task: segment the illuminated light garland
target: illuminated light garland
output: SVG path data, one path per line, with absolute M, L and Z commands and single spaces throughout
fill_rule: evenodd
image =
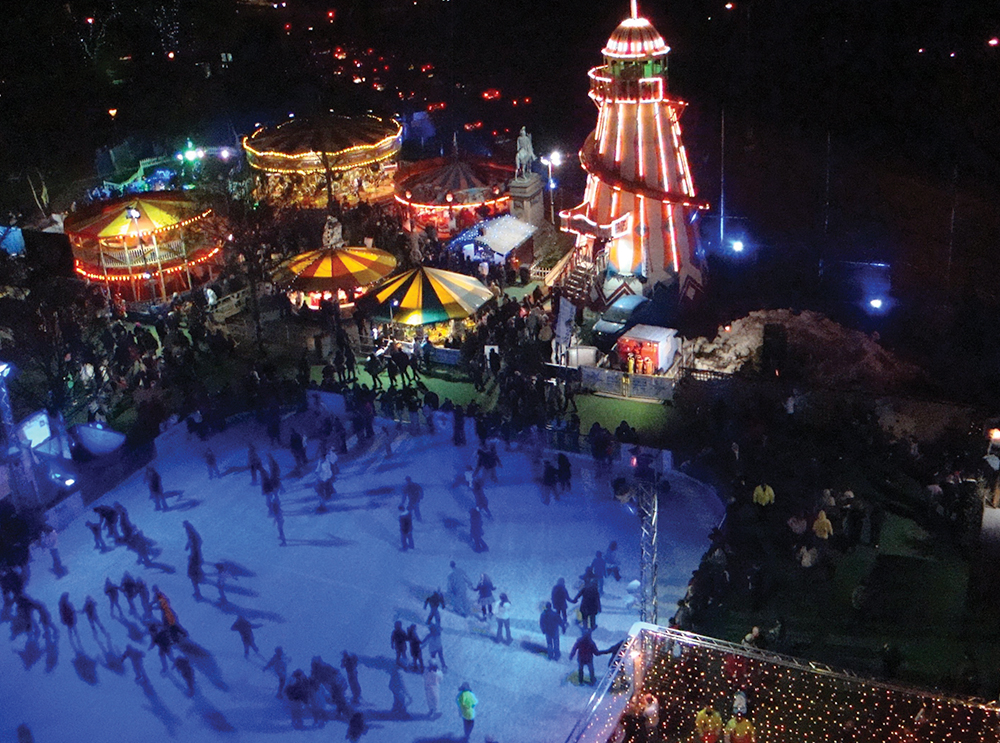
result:
M 78 259 L 74 259 L 74 268 L 77 273 L 90 280 L 119 282 L 140 279 L 149 279 L 161 274 L 168 275 L 179 272 L 187 268 L 205 263 L 219 253 L 224 245 L 221 244 L 210 250 L 207 254 L 172 267 L 162 269 L 162 271 L 148 269 L 144 266 L 142 272 L 136 272 L 132 274 L 110 273 L 94 273 L 87 270 L 84 263 Z
M 77 240 L 80 245 L 84 241 L 91 241 L 106 242 L 125 237 L 141 237 L 153 236 L 186 227 L 211 215 L 213 210 L 209 208 L 197 215 L 182 221 L 151 230 L 131 232 L 127 229 L 132 226 L 132 221 L 126 223 L 126 231 L 117 234 L 99 238 L 88 236 L 78 232 L 68 231 L 66 233 L 72 242 Z
M 675 273 L 679 273 L 680 269 L 673 212 L 673 206 L 667 202 L 664 206 L 667 213 L 670 239 L 669 241 L 671 248 L 672 263 Z
M 700 210 L 706 210 L 710 208 L 709 202 L 681 193 L 673 193 L 654 188 L 647 185 L 621 178 L 617 178 L 597 165 L 581 153 L 581 163 L 588 174 L 616 191 L 625 190 L 636 193 L 641 193 L 651 199 Z
M 624 103 L 619 103 L 617 107 L 616 136 L 615 163 L 621 163 L 621 149 L 624 130 Z
M 313 150 L 297 153 L 289 153 L 273 150 L 259 150 L 250 143 L 267 130 L 261 127 L 242 139 L 242 144 L 250 166 L 268 173 L 305 174 L 326 170 L 328 164 L 331 171 L 340 172 L 377 163 L 397 155 L 402 145 L 402 126 L 394 120 L 388 121 L 396 130 L 374 144 L 361 144 L 330 152 L 321 153 Z M 364 160 L 345 163 L 329 162 L 334 159 L 342 159 L 356 153 L 374 153 Z M 367 117 L 387 126 L 386 120 L 376 117 Z M 276 165 L 263 162 L 268 159 L 277 160 Z M 276 127 L 276 131 L 292 122 L 286 122 Z M 325 154 L 328 163 L 322 162 Z
M 659 184 L 667 184 L 669 181 L 669 172 L 667 166 L 666 154 L 665 147 L 660 146 L 658 150 L 660 173 Z M 662 107 L 656 107 L 655 119 L 657 134 L 657 141 L 661 143 L 665 142 L 662 124 Z
M 477 208 L 481 206 L 499 206 L 504 203 L 509 202 L 511 197 L 507 195 L 484 201 L 468 202 L 455 202 L 447 205 L 425 204 L 408 200 L 404 197 L 397 194 L 394 197 L 396 201 L 404 205 L 418 210 L 439 211 L 460 210 L 464 209 Z

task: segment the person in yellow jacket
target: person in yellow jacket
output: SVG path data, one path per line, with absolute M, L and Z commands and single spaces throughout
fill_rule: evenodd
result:
M 736 715 L 728 721 L 725 727 L 724 734 L 725 743 L 755 743 L 755 732 L 753 724 L 747 719 L 741 711 L 737 711 Z
M 468 742 L 475 723 L 475 708 L 479 701 L 472 692 L 469 684 L 465 681 L 459 688 L 459 693 L 456 699 L 463 722 L 464 726 L 464 740 Z
M 813 531 L 817 538 L 824 540 L 828 540 L 833 533 L 833 527 L 832 523 L 826 514 L 824 510 L 820 510 L 812 526 Z
M 722 737 L 723 727 L 721 715 L 712 705 L 710 701 L 706 701 L 705 705 L 697 712 L 695 719 L 695 729 L 699 743 L 718 743 Z
M 760 482 L 753 491 L 753 503 L 762 507 L 773 505 L 775 498 L 774 490 L 770 485 L 764 482 Z

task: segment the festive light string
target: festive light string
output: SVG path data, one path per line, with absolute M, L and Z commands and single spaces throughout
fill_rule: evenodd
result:
M 363 160 L 346 163 L 330 164 L 331 170 L 340 172 L 380 162 L 396 155 L 401 147 L 402 141 L 402 126 L 394 120 L 390 120 L 396 131 L 373 144 L 360 144 L 332 152 L 323 153 L 312 150 L 294 154 L 273 150 L 259 150 L 251 144 L 252 140 L 266 130 L 261 126 L 250 135 L 243 138 L 242 145 L 252 166 L 265 172 L 306 174 L 326 169 L 326 164 L 321 161 L 324 154 L 329 159 L 336 158 L 340 159 L 355 153 L 375 153 Z M 284 165 L 266 163 L 269 159 L 288 164 Z M 308 159 L 312 159 L 314 164 L 306 166 L 301 162 Z M 369 117 L 385 125 L 385 120 L 374 117 Z
M 404 196 L 394 195 L 395 200 L 402 204 L 419 210 L 440 211 L 460 210 L 464 209 L 477 208 L 481 206 L 499 206 L 505 202 L 509 202 L 511 197 L 508 195 L 501 196 L 490 200 L 471 202 L 456 202 L 447 205 L 425 204 L 407 200 Z
M 141 273 L 128 274 L 112 273 L 93 273 L 84 268 L 85 264 L 78 259 L 74 259 L 74 267 L 76 272 L 87 279 L 101 281 L 130 281 L 136 279 L 149 279 L 161 274 L 168 275 L 184 270 L 188 267 L 199 265 L 209 260 L 220 252 L 222 248 L 221 244 L 205 255 L 173 267 L 165 268 L 161 271 L 144 269 Z
M 185 220 L 151 230 L 132 232 L 126 231 L 117 235 L 100 237 L 95 238 L 82 232 L 76 232 L 71 229 L 67 229 L 66 231 L 70 238 L 80 241 L 87 240 L 107 241 L 130 236 L 143 237 L 166 233 L 172 230 L 180 229 L 207 217 L 212 214 L 212 209 L 209 208 L 200 214 Z

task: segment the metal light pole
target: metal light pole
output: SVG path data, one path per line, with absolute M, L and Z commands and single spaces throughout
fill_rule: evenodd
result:
M 548 188 L 550 192 L 550 221 L 555 225 L 554 210 L 554 204 L 555 182 L 553 178 L 553 167 L 558 168 L 563 162 L 562 153 L 557 150 L 551 153 L 548 157 L 542 157 L 540 160 L 543 165 L 547 166 L 548 170 Z

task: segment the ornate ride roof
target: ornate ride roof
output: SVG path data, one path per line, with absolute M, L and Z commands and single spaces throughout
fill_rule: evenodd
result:
M 670 49 L 663 38 L 653 26 L 648 19 L 639 17 L 630 17 L 621 22 L 612 34 L 601 53 L 607 58 L 624 60 L 634 60 L 665 55 L 669 53 Z
M 396 198 L 401 202 L 418 206 L 462 206 L 477 205 L 501 198 L 506 190 L 506 185 L 512 174 L 512 170 L 485 160 L 473 161 L 451 158 L 434 160 L 405 176 L 397 179 Z M 449 193 L 452 198 L 448 200 Z
M 273 128 L 262 127 L 243 139 L 243 146 L 251 167 L 273 173 L 301 173 L 324 172 L 328 164 L 331 170 L 339 171 L 375 163 L 397 155 L 402 143 L 402 127 L 398 122 L 369 115 L 353 117 L 334 115 L 304 119 L 291 119 Z

